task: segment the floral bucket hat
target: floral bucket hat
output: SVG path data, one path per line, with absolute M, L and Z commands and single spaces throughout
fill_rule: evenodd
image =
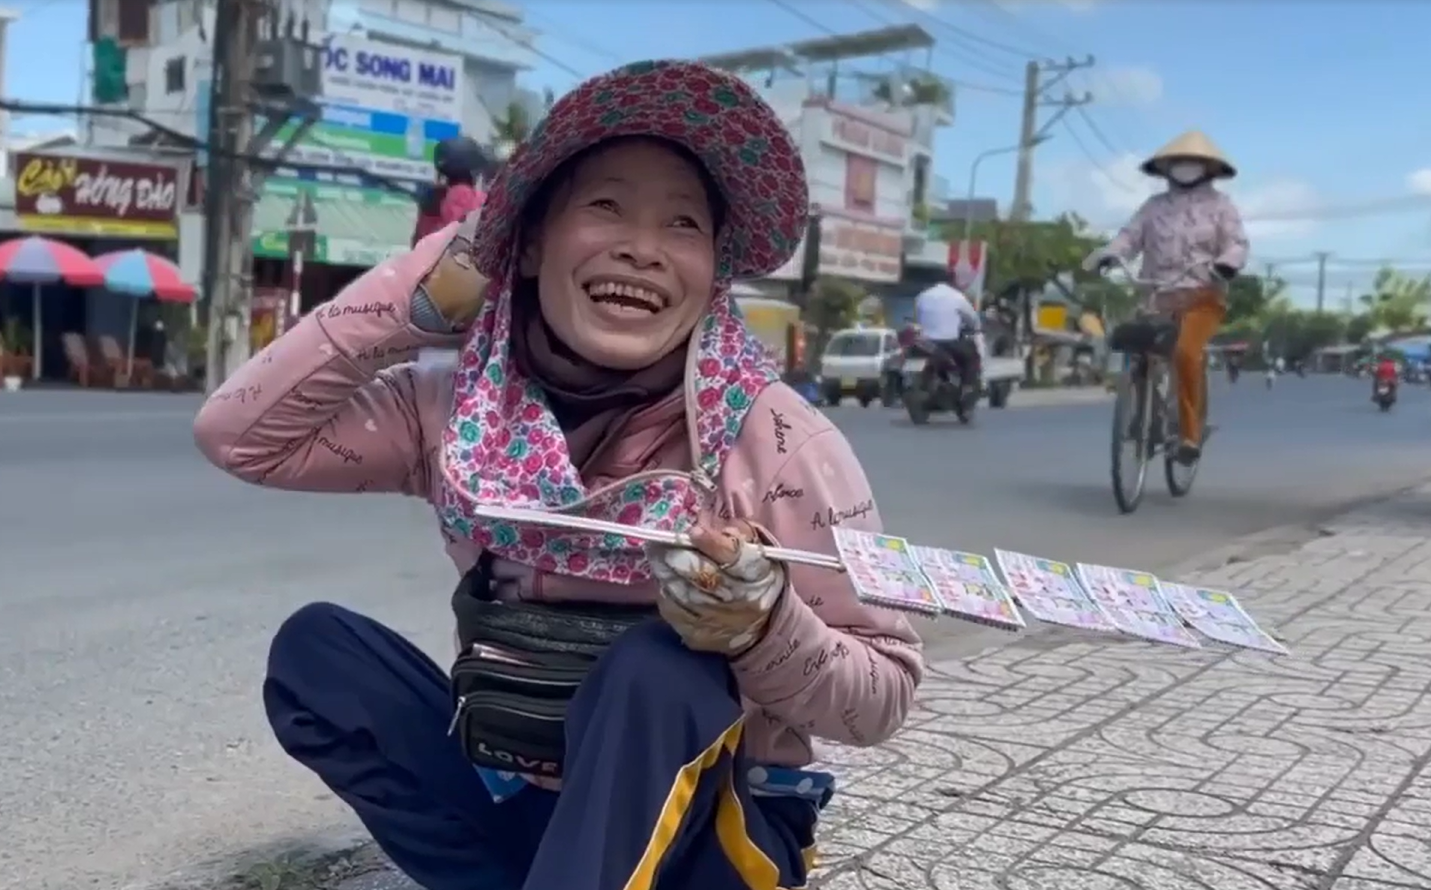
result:
M 717 478 L 755 397 L 779 375 L 760 342 L 747 330 L 729 293 L 730 280 L 768 275 L 789 261 L 805 232 L 808 209 L 807 179 L 799 151 L 778 116 L 746 83 L 731 74 L 685 61 L 651 61 L 631 64 L 593 78 L 560 99 L 498 173 L 490 187 L 472 247 L 475 265 L 492 283 L 488 298 L 458 359 L 453 407 L 442 445 L 443 493 L 437 508 L 447 530 L 501 556 L 551 573 L 629 584 L 651 576 L 639 542 L 617 534 L 576 533 L 489 520 L 480 513 L 482 505 L 567 512 L 637 526 L 679 531 L 691 524 Z M 716 280 L 709 310 L 693 331 L 688 347 L 687 391 L 692 394 L 699 461 L 693 473 L 648 473 L 596 492 L 588 491 L 568 453 L 565 438 L 539 386 L 523 376 L 511 358 L 512 302 L 522 214 L 545 180 L 570 158 L 609 139 L 640 136 L 664 139 L 684 147 L 703 164 L 721 192 L 729 211 L 716 243 Z

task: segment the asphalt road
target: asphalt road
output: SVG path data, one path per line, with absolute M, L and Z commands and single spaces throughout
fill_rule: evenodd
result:
M 306 600 L 333 599 L 378 616 L 444 658 L 450 634 L 446 599 L 453 580 L 425 506 L 397 498 L 286 495 L 245 487 L 208 468 L 192 447 L 189 423 L 197 403 L 192 397 L 54 392 L 0 395 L 0 834 L 0 883 L 32 889 L 145 886 L 195 864 L 335 836 L 334 825 L 354 829 L 321 786 L 285 760 L 266 734 L 257 696 L 267 637 L 287 613 Z M 1270 394 L 1249 377 L 1233 390 L 1220 383 L 1214 393 L 1215 435 L 1192 497 L 1174 502 L 1155 484 L 1138 515 L 1119 517 L 1108 489 L 1108 404 L 985 411 L 971 428 L 945 423 L 915 429 L 897 412 L 849 407 L 833 412 L 863 458 L 891 531 L 924 542 L 989 552 L 997 545 L 1048 555 L 1160 570 L 1260 529 L 1314 519 L 1352 501 L 1395 490 L 1430 474 L 1431 392 L 1408 389 L 1393 414 L 1378 415 L 1364 383 L 1340 379 L 1283 380 Z M 990 633 L 945 621 L 929 630 L 936 651 L 991 642 Z

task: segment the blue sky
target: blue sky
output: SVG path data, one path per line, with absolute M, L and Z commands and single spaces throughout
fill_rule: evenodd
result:
M 1431 271 L 1431 113 L 1427 113 L 1425 40 L 1403 36 L 1431 34 L 1431 3 L 1334 0 L 968 0 L 701 0 L 526 0 L 532 26 L 546 32 L 538 46 L 561 65 L 544 64 L 529 75 L 530 84 L 561 90 L 618 62 L 641 58 L 693 56 L 908 22 L 921 24 L 941 42 L 933 57 L 934 70 L 957 81 L 957 120 L 939 139 L 936 167 L 962 193 L 973 156 L 1016 139 L 1019 108 L 1017 96 L 1025 55 L 990 46 L 990 42 L 1042 56 L 1094 55 L 1099 63 L 1069 80 L 1075 89 L 1092 89 L 1099 100 L 1087 109 L 1093 125 L 1073 114 L 1037 152 L 1034 200 L 1039 214 L 1074 209 L 1098 225 L 1117 225 L 1140 200 L 1147 182 L 1135 171 L 1137 161 L 1187 127 L 1203 128 L 1241 168 L 1232 190 L 1252 223 L 1255 262 L 1277 262 L 1299 302 L 1313 299 L 1312 250 L 1329 250 L 1328 305 L 1340 305 L 1349 283 L 1358 294 L 1382 258 L 1396 260 L 1409 270 Z M 85 5 L 81 0 L 20 0 L 11 4 L 23 16 L 10 37 L 5 93 L 14 98 L 74 102 L 82 73 Z M 1007 203 L 1015 174 L 1011 156 L 991 158 L 980 166 L 979 192 Z M 1414 201 L 1413 177 L 1424 169 L 1425 202 Z M 876 58 L 864 68 L 877 71 L 885 62 Z

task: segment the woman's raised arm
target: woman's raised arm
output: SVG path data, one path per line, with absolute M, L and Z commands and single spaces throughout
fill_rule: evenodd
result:
M 457 347 L 463 336 L 430 332 L 413 324 L 414 293 L 431 275 L 460 274 L 466 269 L 447 269 L 458 228 L 455 224 L 422 240 L 413 250 L 373 268 L 248 361 L 207 400 L 194 422 L 196 444 L 211 463 L 243 481 L 283 489 L 309 491 L 377 491 L 427 495 L 431 451 L 438 443 L 424 441 L 421 418 L 425 411 L 444 411 L 442 371 L 412 365 L 421 347 Z

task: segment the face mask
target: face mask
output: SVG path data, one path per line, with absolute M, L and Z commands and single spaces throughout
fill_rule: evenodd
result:
M 1204 178 L 1207 172 L 1205 165 L 1195 161 L 1182 161 L 1171 164 L 1168 168 L 1168 178 L 1177 184 L 1187 186 L 1195 183 Z

